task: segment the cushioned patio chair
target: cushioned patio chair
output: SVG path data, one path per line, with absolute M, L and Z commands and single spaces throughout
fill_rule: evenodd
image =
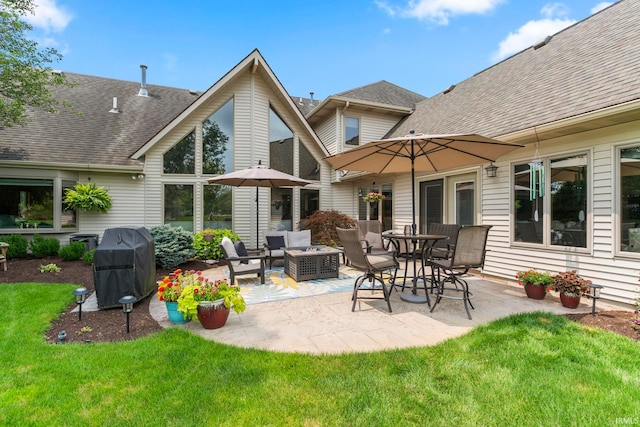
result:
M 437 271 L 436 286 L 436 300 L 430 310 L 432 312 L 440 301 L 444 298 L 463 300 L 468 319 L 472 319 L 468 306 L 474 309 L 470 300 L 474 295 L 469 291 L 468 282 L 461 277 L 472 269 L 483 268 L 485 259 L 487 236 L 491 226 L 464 226 L 459 229 L 457 236 L 457 241 L 450 258 L 446 259 L 432 259 L 428 261 L 433 271 Z
M 384 239 L 382 235 L 383 232 L 382 227 L 382 223 L 378 220 L 357 220 L 357 228 L 359 233 L 359 237 L 363 244 L 363 247 L 367 253 L 374 254 L 386 254 L 389 250 L 389 242 Z
M 255 253 L 251 255 L 247 252 L 241 240 L 234 244 L 228 237 L 223 237 L 220 245 L 223 255 L 223 259 L 229 267 L 230 284 L 235 284 L 235 280 L 236 276 L 252 274 L 257 274 L 260 279 L 261 284 L 265 284 L 265 255 L 259 253 Z
M 290 247 L 307 247 L 312 245 L 311 238 L 311 230 L 292 231 L 280 230 L 278 231 L 266 231 L 264 235 L 264 244 L 266 257 L 269 261 L 269 268 L 272 268 L 273 260 L 284 258 L 284 249 Z
M 392 312 L 389 298 L 390 296 L 390 291 L 385 284 L 383 273 L 393 271 L 394 277 L 398 266 L 398 262 L 393 252 L 384 254 L 367 254 L 363 249 L 358 229 L 348 229 L 336 228 L 341 244 L 343 247 L 345 255 L 349 259 L 351 267 L 364 273 L 354 282 L 352 311 L 355 311 L 356 302 L 358 298 L 365 299 L 384 299 L 387 303 L 389 312 Z M 362 296 L 358 297 L 358 292 L 366 280 L 370 282 L 372 295 L 375 289 L 381 289 L 383 293 L 383 298 L 371 296 Z M 381 285 L 376 288 L 376 281 Z
M 454 247 L 455 247 L 459 230 L 462 226 L 458 224 L 453 224 L 431 223 L 428 230 L 428 234 L 433 235 L 445 235 L 450 238 L 447 240 L 437 240 L 424 254 L 427 259 L 448 259 L 451 255 Z

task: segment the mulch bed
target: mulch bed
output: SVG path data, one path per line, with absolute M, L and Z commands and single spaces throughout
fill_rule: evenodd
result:
M 149 302 L 157 296 L 153 294 L 136 304 L 134 310 L 130 315 L 130 333 L 126 333 L 126 317 L 120 308 L 106 309 L 93 312 L 82 311 L 82 320 L 78 321 L 78 313 L 70 311 L 78 306 L 72 302 L 52 324 L 44 339 L 51 344 L 57 342 L 59 332 L 64 330 L 67 334 L 66 342 L 101 342 L 131 340 L 149 335 L 162 329 L 149 313 Z M 60 283 L 70 283 L 86 287 L 93 293 L 94 288 L 92 267 L 81 260 L 69 262 L 56 257 L 42 259 L 8 259 L 8 271 L 0 271 L 0 283 L 35 282 Z M 634 312 L 620 311 L 598 311 L 594 317 L 590 314 L 567 314 L 567 318 L 587 325 L 596 326 L 633 339 L 640 342 L 640 331 L 633 328 Z M 201 270 L 216 267 L 197 260 L 192 260 L 180 266 L 183 270 L 188 269 Z M 62 270 L 58 273 L 40 273 L 39 267 L 53 262 Z M 160 280 L 172 271 L 157 268 L 156 279 Z

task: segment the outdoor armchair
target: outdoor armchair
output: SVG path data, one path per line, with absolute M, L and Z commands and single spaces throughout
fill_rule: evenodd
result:
M 227 237 L 223 237 L 220 245 L 223 255 L 223 259 L 229 267 L 230 284 L 234 284 L 236 276 L 252 274 L 257 274 L 260 279 L 261 284 L 265 284 L 265 255 L 251 251 L 254 254 L 250 255 L 246 250 L 243 251 L 244 245 L 240 240 L 235 244 Z M 242 253 L 238 253 L 239 249 Z

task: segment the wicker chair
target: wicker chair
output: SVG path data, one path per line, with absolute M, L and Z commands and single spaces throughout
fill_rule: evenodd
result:
M 383 298 L 387 303 L 389 312 L 393 312 L 389 301 L 390 291 L 384 283 L 383 273 L 393 270 L 394 274 L 398 267 L 398 262 L 394 253 L 380 254 L 369 254 L 363 251 L 358 229 L 348 229 L 336 228 L 338 235 L 346 256 L 349 260 L 352 268 L 362 271 L 364 273 L 357 278 L 354 284 L 352 311 L 355 311 L 356 302 L 358 298 L 358 292 L 366 279 L 371 285 L 372 294 L 375 289 L 381 289 L 383 292 Z M 363 299 L 381 299 L 380 297 L 368 296 L 359 297 Z M 376 281 L 380 284 L 380 288 L 376 288 Z
M 490 226 L 463 226 L 458 230 L 457 241 L 450 258 L 446 259 L 432 259 L 428 261 L 432 269 L 437 272 L 436 287 L 437 285 L 436 300 L 431 308 L 431 313 L 443 298 L 463 300 L 468 319 L 472 318 L 468 307 L 474 308 L 470 300 L 473 296 L 468 287 L 468 283 L 461 277 L 471 269 L 482 268 L 484 264 L 487 238 Z M 450 286 L 444 286 L 450 282 Z

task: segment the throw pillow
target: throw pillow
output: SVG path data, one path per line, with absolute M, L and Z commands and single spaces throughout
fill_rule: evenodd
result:
M 248 253 L 244 244 L 242 241 L 237 241 L 234 245 L 236 252 L 239 257 L 243 257 L 248 256 Z M 248 260 L 243 260 L 239 262 L 243 263 L 241 264 L 248 264 Z
M 266 236 L 268 245 L 271 250 L 276 250 L 285 247 L 284 238 L 283 236 Z

